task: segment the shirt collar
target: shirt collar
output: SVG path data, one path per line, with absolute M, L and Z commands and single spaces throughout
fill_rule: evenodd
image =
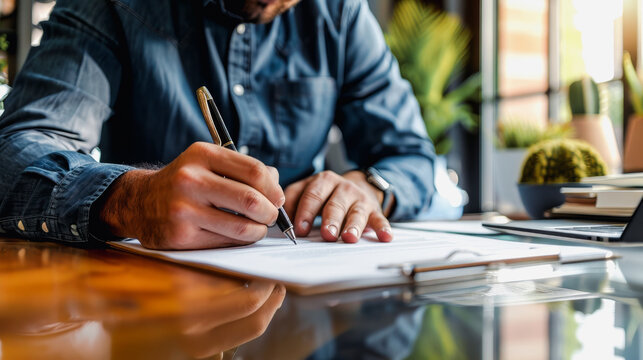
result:
M 231 19 L 236 21 L 243 22 L 244 20 L 243 18 L 231 12 L 226 9 L 222 0 L 203 0 L 203 6 L 205 7 L 211 4 L 218 8 L 218 9 L 222 14 Z

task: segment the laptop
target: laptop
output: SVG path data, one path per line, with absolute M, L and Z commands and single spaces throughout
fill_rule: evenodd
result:
M 520 221 L 511 221 L 505 224 L 491 223 L 483 223 L 484 227 L 501 232 L 515 235 L 534 236 L 552 239 L 571 240 L 575 241 L 597 243 L 595 242 L 609 243 L 613 243 L 621 245 L 636 244 L 643 245 L 643 201 L 641 201 L 628 223 L 603 222 L 584 220 L 571 220 L 555 219 Z

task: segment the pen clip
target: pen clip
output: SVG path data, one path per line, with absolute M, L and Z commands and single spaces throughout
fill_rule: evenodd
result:
M 211 96 L 207 88 L 203 86 L 197 90 L 197 99 L 207 126 L 212 138 L 214 143 L 219 146 L 222 146 L 222 142 L 220 137 L 216 129 L 213 118 L 211 113 L 207 102 L 209 97 L 211 100 Z

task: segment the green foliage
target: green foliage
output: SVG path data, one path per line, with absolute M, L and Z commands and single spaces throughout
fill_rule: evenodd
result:
M 626 52 L 623 59 L 624 65 L 624 73 L 626 81 L 630 89 L 630 100 L 633 107 L 637 115 L 643 115 L 643 85 L 639 76 L 633 65 L 630 54 Z
M 8 60 L 6 54 L 6 51 L 8 50 L 9 44 L 7 40 L 7 36 L 8 35 L 4 34 L 0 36 L 0 51 L 4 52 L 5 54 L 0 55 L 0 84 L 7 84 L 8 80 L 4 74 L 7 74 Z
M 464 101 L 480 96 L 481 76 L 477 74 L 471 76 L 457 87 L 453 88 L 453 80 L 460 72 L 468 57 L 468 48 L 471 37 L 470 31 L 464 27 L 458 18 L 425 5 L 419 0 L 402 0 L 396 4 L 386 38 L 387 43 L 399 63 L 402 76 L 410 82 L 421 109 L 427 131 L 434 143 L 438 154 L 446 154 L 452 145 L 447 136 L 447 131 L 458 122 L 470 131 L 477 128 L 478 118 L 471 106 Z
M 583 79 L 573 82 L 569 88 L 569 100 L 572 113 L 574 115 L 599 114 L 600 107 L 598 85 L 589 77 L 584 77 Z
M 562 307 L 560 315 L 562 315 L 563 329 L 562 334 L 564 338 L 560 342 L 563 346 L 563 359 L 572 359 L 574 353 L 581 349 L 582 345 L 576 334 L 579 327 L 579 323 L 575 316 L 576 312 L 573 306 L 574 301 L 565 301 L 567 302 L 560 303 Z
M 448 315 L 449 308 L 442 304 L 432 304 L 426 306 L 421 328 L 411 353 L 405 360 L 443 360 L 441 359 L 463 360 L 469 358 L 466 350 L 467 346 L 466 340 L 461 337 L 459 332 L 453 328 L 453 317 L 457 318 L 456 322 L 463 323 L 467 322 L 467 318 L 470 314 L 463 312 Z
M 522 168 L 520 183 L 533 184 L 561 183 L 578 182 L 584 177 L 606 175 L 607 166 L 600 156 L 590 145 L 583 141 L 570 139 L 555 139 L 542 141 L 530 147 L 523 163 Z
M 551 124 L 544 128 L 536 123 L 528 121 L 508 120 L 499 122 L 498 127 L 497 147 L 502 148 L 526 148 L 531 146 L 542 140 L 559 139 L 570 137 L 573 131 L 569 123 L 559 124 Z

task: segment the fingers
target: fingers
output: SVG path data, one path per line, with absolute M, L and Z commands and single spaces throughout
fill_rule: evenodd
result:
M 277 183 L 279 183 L 279 174 L 278 170 L 274 167 L 270 166 L 267 166 L 267 168 L 274 181 Z
M 387 218 L 380 212 L 371 213 L 367 226 L 373 229 L 376 233 L 377 237 L 380 242 L 389 242 L 393 240 L 393 236 L 390 224 Z
M 276 221 L 278 214 L 277 207 L 272 203 L 259 191 L 245 184 L 226 178 L 221 177 L 204 169 L 196 169 L 195 172 L 201 173 L 193 175 L 199 179 L 189 183 L 186 190 L 198 201 L 203 204 L 212 205 L 216 207 L 231 210 L 261 224 L 270 224 Z
M 295 218 L 295 233 L 299 236 L 305 236 L 309 233 L 315 217 L 319 214 L 324 205 L 329 206 L 327 201 L 337 186 L 341 179 L 338 175 L 328 171 L 316 175 L 307 183 L 300 196 L 298 201 Z
M 340 237 L 344 242 L 353 243 L 359 240 L 364 230 L 368 225 L 376 231 L 379 240 L 385 242 L 392 240 L 390 226 L 386 217 L 382 214 L 377 196 L 372 191 L 372 186 L 366 182 L 364 176 L 345 176 L 351 173 L 340 176 L 329 171 L 325 171 L 309 178 L 293 184 L 286 188 L 285 194 L 287 199 L 284 207 L 289 214 L 295 214 L 294 218 L 295 232 L 297 236 L 306 236 L 310 231 L 314 218 L 321 212 L 322 217 L 321 236 L 326 241 L 337 241 Z
M 245 343 L 262 335 L 270 323 L 275 313 L 282 305 L 286 292 L 284 285 L 274 285 L 271 292 L 264 298 L 265 293 L 262 288 L 261 298 L 245 298 L 245 292 L 241 292 L 239 297 L 232 297 L 231 300 L 235 298 L 240 305 L 231 306 L 223 316 L 229 319 L 232 313 L 236 319 L 222 323 L 219 317 L 211 317 L 213 322 L 221 325 L 211 326 L 209 330 L 202 329 L 192 329 L 186 336 L 185 340 L 192 354 L 200 358 L 211 356 Z M 239 307 L 251 311 L 236 312 Z M 244 314 L 243 318 L 238 316 Z
M 366 227 L 369 214 L 369 212 L 365 209 L 363 204 L 358 203 L 354 203 L 350 209 L 347 215 L 344 228 L 341 237 L 344 242 L 351 243 L 356 243 L 360 238 L 365 227 Z
M 244 287 L 226 296 L 219 297 L 211 304 L 211 308 L 206 315 L 201 314 L 200 319 L 191 319 L 186 323 L 182 330 L 183 334 L 189 335 L 202 333 L 213 329 L 222 325 L 242 319 L 256 312 L 268 299 L 272 295 L 276 285 L 272 283 L 264 281 L 251 281 Z
M 324 206 L 322 212 L 322 221 L 321 234 L 323 239 L 327 241 L 336 241 L 340 238 L 347 243 L 354 243 L 359 241 L 365 228 L 369 226 L 375 230 L 379 241 L 388 242 L 393 239 L 389 222 L 382 213 L 376 196 L 368 192 L 370 185 L 360 186 L 358 182 L 348 180 L 341 177 Z M 299 207 L 303 201 L 303 195 Z
M 323 239 L 327 241 L 336 241 L 340 236 L 346 242 L 353 243 L 358 241 L 367 223 L 367 220 L 370 213 L 377 210 L 374 205 L 362 196 L 360 189 L 350 181 L 344 181 L 337 185 L 333 193 L 328 200 L 322 211 L 322 223 L 321 234 Z
M 347 198 L 348 194 L 340 190 L 333 193 L 326 203 L 322 211 L 322 217 L 321 234 L 323 239 L 327 241 L 337 241 L 349 208 L 353 200 Z
M 288 215 L 293 219 L 294 219 L 296 213 L 297 205 L 299 201 L 300 196 L 310 179 L 310 178 L 298 181 L 287 186 L 285 190 L 286 201 L 283 206 Z M 295 227 L 298 225 L 295 221 Z
M 275 176 L 275 171 L 270 169 L 260 161 L 253 158 L 213 144 L 203 143 L 195 143 L 188 148 L 189 156 L 198 156 L 210 171 L 245 184 L 257 190 L 263 194 L 277 207 L 282 206 L 285 200 L 284 194 Z
M 260 308 L 250 316 L 230 324 L 225 325 L 218 329 L 221 336 L 216 338 L 225 338 L 229 340 L 234 337 L 235 345 L 242 344 L 260 336 L 264 333 L 277 310 L 282 306 L 287 291 L 283 285 L 279 284 L 274 287 L 270 296 Z M 223 335 L 228 333 L 228 337 Z
M 113 196 L 115 205 L 105 206 L 109 211 L 100 211 L 108 213 L 118 213 L 120 209 L 128 209 L 133 204 L 139 204 L 140 210 L 136 221 L 113 220 L 119 234 L 140 239 L 143 246 L 160 249 L 180 249 L 218 247 L 252 243 L 264 237 L 267 231 L 266 225 L 276 222 L 278 214 L 277 208 L 283 205 L 285 198 L 279 183 L 279 174 L 275 168 L 267 167 L 259 161 L 212 144 L 196 143 L 161 170 L 139 174 L 133 171 L 132 180 L 117 187 L 120 192 Z M 220 209 L 230 210 L 233 214 Z M 119 226 L 118 221 L 125 225 Z
M 366 227 L 370 226 L 375 230 L 380 241 L 391 241 L 392 237 L 388 221 L 381 213 L 378 194 L 366 181 L 362 173 L 352 172 L 340 176 L 328 170 L 293 184 L 287 188 L 285 194 L 279 185 L 279 174 L 275 168 L 266 166 L 257 160 L 208 143 L 195 143 L 182 155 L 174 175 L 178 177 L 178 187 L 183 194 L 193 199 L 194 205 L 188 212 L 192 211 L 193 219 L 198 226 L 197 239 L 189 247 L 201 247 L 213 243 L 225 246 L 256 241 L 264 237 L 267 231 L 265 225 L 274 223 L 278 214 L 277 208 L 283 205 L 286 211 L 294 220 L 294 228 L 296 236 L 307 236 L 317 215 L 322 214 L 321 236 L 327 241 L 343 240 L 350 243 L 358 241 Z M 231 210 L 246 217 L 238 217 L 211 207 Z M 170 212 L 183 215 L 182 210 Z M 186 245 L 179 241 L 177 246 Z
M 231 238 L 202 229 L 192 231 L 185 231 L 181 234 L 176 236 L 166 235 L 162 241 L 142 238 L 140 240 L 144 247 L 152 249 L 165 250 L 195 250 L 204 249 L 221 248 L 251 244 L 259 240 L 249 241 L 245 241 Z
M 155 231 L 147 232 L 140 238 L 142 244 L 147 248 L 160 249 L 199 249 L 225 247 L 251 244 L 265 237 L 267 232 L 267 226 L 256 222 L 250 219 L 204 205 L 181 202 L 174 205 L 165 224 L 165 231 L 161 233 Z
M 247 218 L 230 213 L 223 210 L 203 206 L 197 209 L 192 220 L 194 225 L 198 225 L 201 229 L 223 237 L 229 245 L 243 245 L 255 242 L 264 238 L 267 233 L 267 226 L 262 224 L 257 223 Z

